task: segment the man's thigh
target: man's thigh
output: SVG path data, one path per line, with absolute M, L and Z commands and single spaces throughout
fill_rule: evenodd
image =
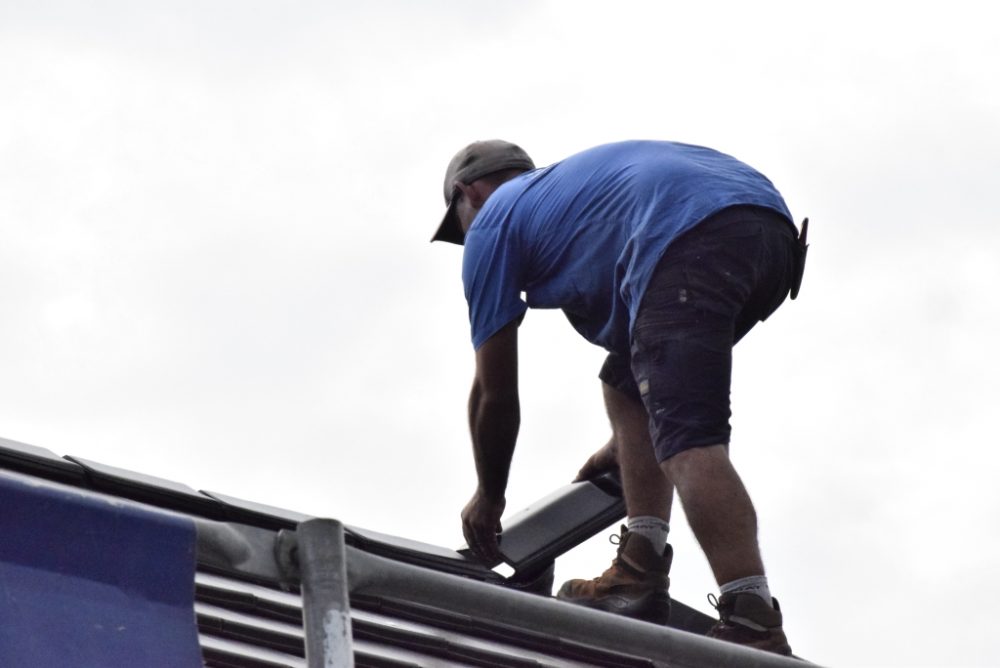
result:
M 663 461 L 684 450 L 696 447 L 728 444 L 730 439 L 730 392 L 734 327 L 732 319 L 712 312 L 698 312 L 679 302 L 650 310 L 641 322 L 637 321 L 632 348 L 632 369 L 639 393 L 650 417 L 650 433 L 658 461 Z
M 791 228 L 782 228 L 783 218 L 776 224 L 769 214 L 761 216 L 754 210 L 736 210 L 704 222 L 669 247 L 655 271 L 637 315 L 632 334 L 631 366 L 638 390 L 650 416 L 650 429 L 659 462 L 689 448 L 730 443 L 730 393 L 733 345 L 757 323 L 776 309 L 787 293 L 787 262 L 794 238 Z

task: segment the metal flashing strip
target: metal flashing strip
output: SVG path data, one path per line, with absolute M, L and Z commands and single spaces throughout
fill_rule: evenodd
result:
M 671 597 L 671 602 L 669 624 L 671 627 L 700 635 L 706 635 L 716 622 L 716 619 Z
M 298 523 L 312 518 L 312 516 L 297 512 L 242 499 L 214 491 L 200 490 L 202 494 L 220 503 L 225 509 L 225 517 L 230 520 L 277 530 L 282 528 L 293 529 Z
M 481 564 L 456 551 L 407 538 L 395 536 L 350 525 L 345 525 L 345 536 L 348 544 L 376 554 L 424 567 L 487 581 L 502 582 L 503 578 Z M 308 515 L 245 500 L 212 491 L 202 491 L 204 495 L 219 502 L 225 508 L 224 515 L 228 520 L 271 529 L 294 529 L 299 523 L 315 518 Z
M 39 475 L 46 478 L 74 484 L 81 484 L 85 478 L 86 472 L 80 465 L 60 457 L 47 449 L 3 438 L 0 438 L 0 463 L 5 468 L 9 468 L 29 474 Z
M 365 551 L 408 563 L 440 571 L 491 582 L 502 583 L 503 578 L 482 564 L 457 551 L 405 538 L 398 537 L 352 526 L 345 526 L 348 543 Z
M 555 559 L 624 517 L 626 512 L 617 478 L 609 473 L 595 480 L 569 484 L 529 506 L 504 522 L 505 529 L 500 537 L 500 549 L 505 561 L 519 573 L 533 573 L 552 563 Z
M 183 512 L 225 520 L 223 505 L 216 500 L 204 495 L 184 484 L 92 461 L 81 457 L 67 456 L 66 459 L 79 465 L 86 471 L 89 484 L 93 489 Z

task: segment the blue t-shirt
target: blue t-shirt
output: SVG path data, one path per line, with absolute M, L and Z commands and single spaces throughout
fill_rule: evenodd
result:
M 791 220 L 791 215 L 777 190 L 766 177 L 732 157 L 707 148 L 663 141 L 632 141 L 598 146 L 544 168 L 525 173 L 499 187 L 479 211 L 464 240 L 463 280 L 470 311 L 473 344 L 476 349 L 506 324 L 523 315 L 527 308 L 562 308 L 576 330 L 590 341 L 611 351 L 628 352 L 631 329 L 643 294 L 659 259 L 673 240 L 705 218 L 733 204 L 755 205 L 773 209 Z

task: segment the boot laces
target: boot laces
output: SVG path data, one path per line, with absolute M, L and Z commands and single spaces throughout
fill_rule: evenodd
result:
M 628 530 L 623 524 L 619 533 L 613 533 L 608 536 L 609 543 L 618 547 L 618 551 L 610 566 L 601 577 L 612 575 L 616 569 L 622 569 L 629 573 L 642 577 L 642 572 L 632 566 L 620 557 L 624 546 L 623 542 Z

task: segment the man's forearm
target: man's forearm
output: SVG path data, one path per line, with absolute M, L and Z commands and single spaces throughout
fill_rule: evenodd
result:
M 480 492 L 493 499 L 502 498 L 506 489 L 513 454 L 519 429 L 519 399 L 516 393 L 505 393 L 501 395 L 484 391 L 477 381 L 473 386 L 469 401 L 469 422 Z

